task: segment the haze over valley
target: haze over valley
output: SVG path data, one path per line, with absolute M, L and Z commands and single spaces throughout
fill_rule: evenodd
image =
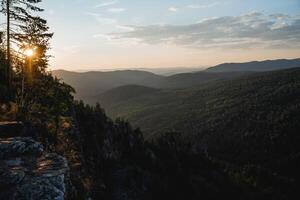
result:
M 173 75 L 166 75 L 158 73 L 155 73 L 144 70 L 123 70 L 100 72 L 102 71 L 81 72 L 81 73 L 62 70 L 51 71 L 53 75 L 61 79 L 75 88 L 77 98 L 93 104 L 99 101 L 98 96 L 107 91 L 121 86 L 132 85 L 136 85 L 159 89 L 175 89 L 186 88 L 199 85 L 217 80 L 222 80 L 233 79 L 248 74 L 264 71 L 268 71 L 284 69 L 295 68 L 300 66 L 300 59 L 296 59 L 288 60 L 282 59 L 280 60 L 256 61 L 245 63 L 230 63 L 222 64 L 202 70 L 202 69 L 187 73 L 176 73 L 175 71 Z

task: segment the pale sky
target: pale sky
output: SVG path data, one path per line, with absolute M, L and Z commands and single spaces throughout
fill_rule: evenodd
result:
M 47 10 L 43 15 L 48 21 L 51 28 L 55 35 L 52 41 L 52 50 L 51 69 L 82 70 L 95 69 L 93 70 L 128 68 L 186 67 L 209 66 L 225 62 L 241 62 L 245 61 L 284 58 L 293 58 L 300 57 L 300 0 L 44 0 L 41 6 Z

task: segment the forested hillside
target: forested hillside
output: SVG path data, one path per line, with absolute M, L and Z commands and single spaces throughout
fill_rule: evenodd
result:
M 182 132 L 187 140 L 192 141 L 199 148 L 203 149 L 213 155 L 223 159 L 246 164 L 249 160 L 273 168 L 278 168 L 277 164 L 283 162 L 294 159 L 298 159 L 299 147 L 298 143 L 300 139 L 297 133 L 300 129 L 299 123 L 300 109 L 300 69 L 289 69 L 291 70 L 269 72 L 252 75 L 229 81 L 220 81 L 211 83 L 198 87 L 180 90 L 163 90 L 155 93 L 145 94 L 120 102 L 115 99 L 116 104 L 106 101 L 107 96 L 103 96 L 100 100 L 110 116 L 120 116 L 130 120 L 136 127 L 140 127 L 148 139 L 157 137 L 164 132 L 169 131 L 177 131 Z
M 150 117 L 161 121 L 161 123 L 152 123 L 159 127 L 165 121 L 168 121 L 168 126 L 159 128 L 172 129 L 178 123 L 178 129 L 183 124 L 177 122 L 181 119 L 185 119 L 198 120 L 195 118 L 202 117 L 199 121 L 205 124 L 208 119 L 204 116 L 208 116 L 212 118 L 217 117 L 223 117 L 219 115 L 214 115 L 213 111 L 221 112 L 226 111 L 229 115 L 235 111 L 241 111 L 244 107 L 254 105 L 264 108 L 267 103 L 271 106 L 277 106 L 281 100 L 285 100 L 279 105 L 286 106 L 291 104 L 287 99 L 294 101 L 298 101 L 296 97 L 299 91 L 299 76 L 300 70 L 296 68 L 288 70 L 261 73 L 246 76 L 232 80 L 211 82 L 203 85 L 184 89 L 172 90 L 167 89 L 161 90 L 153 90 L 153 92 L 146 92 L 149 88 L 145 91 L 127 98 L 118 98 L 118 94 L 129 94 L 129 91 L 133 91 L 137 88 L 144 88 L 139 86 L 128 86 L 113 89 L 99 96 L 99 101 L 105 108 L 110 115 L 114 117 L 125 117 L 129 119 L 134 119 L 135 123 L 142 126 L 146 132 L 150 132 L 155 133 L 157 129 L 148 122 L 149 126 L 143 126 L 143 116 L 146 118 Z M 172 116 L 181 116 L 169 121 L 168 120 L 169 112 L 173 112 Z M 191 113 L 187 117 L 183 113 Z M 290 97 L 285 99 L 283 95 Z M 214 106 L 219 109 L 213 109 Z M 112 101 L 112 95 L 114 100 Z
M 151 142 L 144 140 L 142 132 L 138 129 L 133 129 L 129 123 L 119 119 L 115 121 L 109 119 L 99 105 L 93 106 L 86 105 L 82 102 L 74 102 L 71 94 L 73 89 L 50 76 L 44 75 L 36 79 L 34 86 L 26 95 L 26 112 L 20 112 L 18 118 L 23 120 L 25 127 L 22 137 L 32 137 L 42 143 L 48 151 L 58 153 L 66 158 L 70 167 L 70 180 L 67 192 L 65 197 L 69 199 L 84 199 L 88 198 L 99 199 L 134 199 L 138 200 L 163 199 L 214 199 L 226 198 L 235 199 L 277 199 L 281 200 L 295 195 L 297 182 L 292 178 L 297 177 L 294 168 L 289 165 L 289 160 L 282 164 L 288 164 L 283 173 L 274 169 L 265 168 L 255 162 L 255 159 L 249 159 L 246 164 L 231 162 L 214 157 L 205 150 L 187 140 L 185 135 L 174 132 L 165 134 Z M 278 176 L 275 172 L 280 172 Z
M 124 101 L 128 101 L 128 100 L 143 96 L 146 96 L 158 94 L 160 93 L 161 89 L 152 88 L 138 85 L 125 85 L 127 86 L 123 86 L 119 87 L 109 90 L 101 95 L 100 94 L 101 98 L 105 99 L 106 102 L 111 102 L 108 104 L 115 105 L 119 103 L 124 103 Z

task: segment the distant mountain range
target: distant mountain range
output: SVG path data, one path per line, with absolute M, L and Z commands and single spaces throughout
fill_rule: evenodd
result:
M 138 85 L 147 87 L 160 88 L 167 88 L 172 89 L 189 87 L 205 83 L 211 81 L 218 80 L 222 80 L 229 79 L 241 76 L 249 72 L 216 72 L 212 73 L 203 71 L 204 72 L 186 73 L 169 76 L 165 76 L 157 75 L 153 73 L 144 71 L 128 70 L 124 71 L 102 72 L 91 72 L 81 73 L 71 72 L 62 70 L 58 70 L 53 72 L 53 76 L 54 75 L 61 79 L 65 82 L 73 86 L 76 90 L 76 97 L 83 100 L 88 103 L 96 103 L 96 97 L 100 94 L 117 87 L 129 85 Z
M 224 64 L 209 68 L 207 70 L 195 72 L 177 74 L 169 76 L 158 75 L 151 72 L 135 70 L 125 70 L 106 72 L 93 71 L 81 73 L 62 70 L 56 70 L 52 72 L 56 77 L 63 79 L 63 81 L 73 86 L 77 90 L 76 98 L 81 99 L 88 103 L 95 103 L 97 100 L 97 96 L 107 91 L 117 87 L 129 85 L 137 85 L 161 89 L 176 89 L 190 87 L 217 80 L 226 80 L 231 79 L 255 72 L 260 71 L 269 71 L 279 69 L 284 69 L 296 67 L 300 67 L 300 59 L 295 59 L 293 60 L 278 60 L 257 62 L 241 63 Z
M 207 69 L 206 71 L 211 72 L 220 72 L 247 71 L 256 72 L 269 71 L 276 70 L 293 68 L 300 67 L 300 58 L 296 59 L 292 59 L 290 60 L 286 59 L 272 60 L 260 61 L 262 62 L 256 61 L 244 63 L 227 63 L 218 65 Z
M 86 72 L 82 73 L 66 71 L 62 70 L 56 70 L 51 73 L 61 79 L 65 82 L 71 85 L 75 88 L 77 92 L 75 96 L 79 99 L 82 99 L 90 103 L 94 96 L 98 95 L 110 89 L 124 85 L 133 84 L 140 84 L 143 82 L 150 82 L 158 80 L 162 77 L 161 76 L 148 72 L 144 71 L 130 70 L 119 71 L 107 72 Z

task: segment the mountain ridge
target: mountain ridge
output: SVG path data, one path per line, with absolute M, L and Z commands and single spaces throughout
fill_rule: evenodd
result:
M 93 104 L 97 102 L 97 96 L 101 96 L 101 94 L 115 88 L 127 85 L 137 85 L 154 88 L 165 89 L 177 89 L 190 87 L 204 84 L 210 82 L 220 80 L 229 80 L 249 74 L 261 71 L 269 71 L 281 69 L 291 68 L 296 66 L 300 68 L 300 59 L 294 59 L 290 60 L 284 59 L 278 60 L 256 61 L 245 63 L 238 63 L 218 65 L 209 69 L 196 72 L 181 73 L 168 76 L 158 75 L 151 72 L 136 70 L 122 70 L 103 72 L 92 71 L 88 72 L 74 72 L 63 70 L 52 71 L 52 74 L 75 88 L 76 92 L 75 97 L 78 99 L 84 100 L 86 103 Z
M 300 67 L 300 58 L 295 58 L 297 59 L 282 59 L 270 60 L 258 61 L 254 61 L 239 63 L 233 63 L 235 62 L 229 63 L 225 63 L 221 64 L 211 67 L 207 68 L 205 71 L 213 72 L 238 71 L 251 71 L 255 72 L 268 71 L 283 69 L 293 68 Z

